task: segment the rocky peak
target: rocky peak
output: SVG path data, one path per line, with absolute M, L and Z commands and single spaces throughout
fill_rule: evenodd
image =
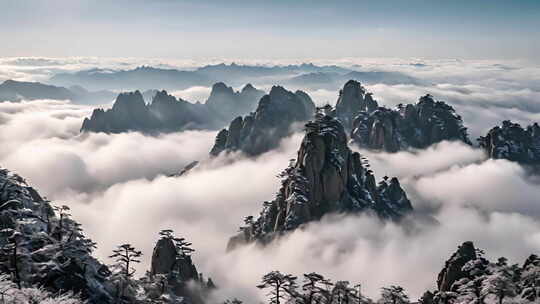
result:
M 450 291 L 454 283 L 467 276 L 467 274 L 462 268 L 469 262 L 477 259 L 477 255 L 476 250 L 473 243 L 469 241 L 463 243 L 451 257 L 446 261 L 445 266 L 441 271 L 438 276 L 437 284 L 439 291 Z
M 349 80 L 340 91 L 338 100 L 335 107 L 336 115 L 343 123 L 346 129 L 350 130 L 353 118 L 361 111 L 370 112 L 374 111 L 378 106 L 377 102 L 372 97 L 372 93 L 367 93 L 365 88 L 357 81 L 353 80 Z
M 230 152 L 239 150 L 249 155 L 258 155 L 268 151 L 278 146 L 280 141 L 285 137 L 291 134 L 291 127 L 294 123 L 307 121 L 313 115 L 315 107 L 313 102 L 307 94 L 301 91 L 291 92 L 280 86 L 274 86 L 267 95 L 263 96 L 260 100 L 256 110 L 251 114 L 244 117 L 239 116 L 232 120 L 228 128 L 219 132 L 210 154 L 215 156 L 224 151 Z
M 120 93 L 116 99 L 111 110 L 116 111 L 127 111 L 140 112 L 145 110 L 146 106 L 142 94 L 138 91 L 132 92 Z
M 536 165 L 540 165 L 540 127 L 537 122 L 524 128 L 519 124 L 506 120 L 502 124 L 491 129 L 485 136 L 478 138 L 478 142 L 488 156 L 495 159 L 505 159 L 518 162 L 523 164 Z
M 256 89 L 250 84 L 246 85 L 240 92 L 235 92 L 232 87 L 228 87 L 224 83 L 220 82 L 213 85 L 211 93 L 206 102 L 206 106 L 222 119 L 226 122 L 235 117 L 251 111 L 255 109 L 256 103 L 264 94 L 264 92 Z
M 210 96 L 212 97 L 213 96 L 219 94 L 234 94 L 234 89 L 233 91 L 232 87 L 227 86 L 226 84 L 222 82 L 217 82 L 219 83 L 215 83 L 212 87 Z
M 171 272 L 176 262 L 177 253 L 175 245 L 172 239 L 164 238 L 159 239 L 154 248 L 152 256 L 150 273 L 153 275 L 160 274 L 167 274 Z
M 152 105 L 157 104 L 163 103 L 164 104 L 169 104 L 174 103 L 178 101 L 174 96 L 168 94 L 167 91 L 163 90 L 159 91 L 157 91 L 153 97 L 151 103 Z
M 258 90 L 250 83 L 247 84 L 242 88 L 241 93 L 246 94 L 244 93 L 251 92 Z
M 423 148 L 444 140 L 458 140 L 471 145 L 468 137 L 467 130 L 463 125 L 461 117 L 457 115 L 452 107 L 441 101 L 435 101 L 431 95 L 425 95 L 420 98 L 417 104 L 400 105 L 395 109 L 380 107 L 371 112 L 363 111 L 358 114 L 352 123 L 351 139 L 361 147 L 389 152 L 395 152 L 409 148 Z
M 314 121 L 307 122 L 304 138 L 298 152 L 298 157 L 279 175 L 282 179 L 282 185 L 273 201 L 264 203 L 262 212 L 255 221 L 249 216 L 245 226 L 241 228 L 242 233 L 231 239 L 228 248 L 232 249 L 240 244 L 253 241 L 258 241 L 264 243 L 283 233 L 297 228 L 306 223 L 318 220 L 323 216 L 330 213 L 349 213 L 368 212 L 385 219 L 397 220 L 412 210 L 411 204 L 396 178 L 391 179 L 389 183 L 386 178 L 377 185 L 372 171 L 365 168 L 359 153 L 351 151 L 347 145 L 347 137 L 343 126 L 338 119 L 319 113 Z
M 150 282 L 159 282 L 159 291 L 154 290 L 152 297 L 156 299 L 166 297 L 181 297 L 185 300 L 181 303 L 205 303 L 204 299 L 212 289 L 216 288 L 212 280 L 209 278 L 205 281 L 202 274 L 198 272 L 196 267 L 191 258 L 191 254 L 194 250 L 190 247 L 191 243 L 185 242 L 183 238 L 177 238 L 172 235 L 172 230 L 164 230 L 160 233 L 161 237 L 156 244 L 153 251 L 151 263 L 151 269 L 146 279 Z

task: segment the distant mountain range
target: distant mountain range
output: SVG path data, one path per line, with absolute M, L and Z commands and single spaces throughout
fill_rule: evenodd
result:
M 315 72 L 302 74 L 288 79 L 285 82 L 287 85 L 309 89 L 323 89 L 334 90 L 339 88 L 343 82 L 350 80 L 355 80 L 365 84 L 373 84 L 382 83 L 390 85 L 401 84 L 421 84 L 424 82 L 419 79 L 400 72 L 376 71 L 351 71 L 344 74 L 333 72 Z
M 68 88 L 50 85 L 37 82 L 23 82 L 11 80 L 7 80 L 0 85 L 0 102 L 5 101 L 12 101 L 16 102 L 22 100 L 50 99 L 57 100 L 70 100 L 75 103 L 82 104 L 101 104 L 113 100 L 116 95 L 114 92 L 104 90 L 92 92 L 89 91 L 80 86 L 73 86 Z
M 374 71 L 357 71 L 337 66 L 319 66 L 312 64 L 306 64 L 282 66 L 270 66 L 238 65 L 233 63 L 229 65 L 225 64 L 210 65 L 202 67 L 192 71 L 159 68 L 144 66 L 129 70 L 118 70 L 96 69 L 86 70 L 73 73 L 61 73 L 55 75 L 48 81 L 52 84 L 62 86 L 71 86 L 76 85 L 85 87 L 91 90 L 145 90 L 158 88 L 168 90 L 178 90 L 196 86 L 209 86 L 217 82 L 224 81 L 233 86 L 239 86 L 248 82 L 259 85 L 273 83 L 279 83 L 284 85 L 311 88 L 337 89 L 345 80 L 354 79 L 369 84 L 377 83 L 396 84 L 417 84 L 422 81 L 409 75 L 398 72 Z

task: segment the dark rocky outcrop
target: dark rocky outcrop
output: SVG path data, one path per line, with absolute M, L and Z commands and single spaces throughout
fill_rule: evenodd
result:
M 472 242 L 468 241 L 463 243 L 453 255 L 446 262 L 444 267 L 438 275 L 437 284 L 439 291 L 450 291 L 453 284 L 461 279 L 465 278 L 467 274 L 463 269 L 463 266 L 469 262 L 477 259 L 476 250 Z
M 181 253 L 177 247 L 173 238 L 163 237 L 158 240 L 153 251 L 151 263 L 151 269 L 146 279 L 145 277 L 147 288 L 156 283 L 161 286 L 152 292 L 147 292 L 150 298 L 155 300 L 180 297 L 186 299 L 181 303 L 204 303 L 204 299 L 212 289 L 216 288 L 210 277 L 205 281 L 202 274 L 200 274 L 194 264 L 190 255 Z
M 200 277 L 196 267 L 193 263 L 190 256 L 183 256 L 182 258 L 178 258 L 179 255 L 172 239 L 164 238 L 160 238 L 156 244 L 153 251 L 151 263 L 151 269 L 150 271 L 151 275 L 162 274 L 170 274 L 174 271 L 178 271 L 180 281 L 187 282 L 191 280 L 198 281 Z
M 258 155 L 268 151 L 278 146 L 280 141 L 285 137 L 291 134 L 291 128 L 294 123 L 303 122 L 307 121 L 313 114 L 315 110 L 314 104 L 310 97 L 305 93 L 301 91 L 291 92 L 280 86 L 274 86 L 269 93 L 261 98 L 256 110 L 252 113 L 244 117 L 240 116 L 232 120 L 228 128 L 222 130 L 217 134 L 215 143 L 210 153 L 211 155 L 215 156 L 224 151 L 241 151 L 249 155 Z
M 353 80 L 349 80 L 340 91 L 338 100 L 335 107 L 336 117 L 341 120 L 342 123 L 347 130 L 351 130 L 354 117 L 360 112 L 365 112 L 370 113 L 378 108 L 378 103 L 372 98 L 372 94 L 367 92 L 365 88 L 357 81 Z
M 417 104 L 399 105 L 396 110 L 380 107 L 372 111 L 361 111 L 356 117 L 352 125 L 351 138 L 353 142 L 363 148 L 395 152 L 409 148 L 424 148 L 444 140 L 460 141 L 471 144 L 461 118 L 451 106 L 441 101 L 435 101 L 431 95 L 424 95 Z
M 240 113 L 246 113 L 253 108 L 255 102 L 263 93 L 247 84 L 241 92 L 234 92 L 231 87 L 227 87 L 223 83 L 215 84 L 207 104 L 198 103 L 194 104 L 171 95 L 164 91 L 153 92 L 152 102 L 146 105 L 143 96 L 139 91 L 119 94 L 112 108 L 108 110 L 95 109 L 90 118 L 85 118 L 81 128 L 81 132 L 94 132 L 117 133 L 132 131 L 138 131 L 148 133 L 172 132 L 190 129 L 216 129 L 225 124 L 231 116 Z
M 170 239 L 163 238 L 159 239 L 154 248 L 152 256 L 150 273 L 153 275 L 160 274 L 164 274 L 168 273 L 172 271 L 175 264 L 177 255 L 176 248 L 174 242 Z
M 478 139 L 479 145 L 482 147 L 489 158 L 498 159 L 505 159 L 523 164 L 532 165 L 540 165 L 540 127 L 537 122 L 524 128 L 518 124 L 507 120 L 502 122 L 502 126 L 497 126 L 491 129 L 486 135 Z
M 95 109 L 92 114 L 90 119 L 85 118 L 80 131 L 93 132 L 118 133 L 125 131 L 133 131 L 156 130 L 160 124 L 158 119 L 154 117 L 145 103 L 142 94 L 138 91 L 127 93 L 121 93 L 117 98 L 112 108 L 108 110 L 99 109 Z
M 347 145 L 347 137 L 343 126 L 340 121 L 330 116 L 318 113 L 315 120 L 306 124 L 306 133 L 299 150 L 297 159 L 281 173 L 282 185 L 275 199 L 270 202 L 265 202 L 259 217 L 255 220 L 251 217 L 246 218 L 246 226 L 241 228 L 241 233 L 231 239 L 228 245 L 228 249 L 232 249 L 243 243 L 255 241 L 265 243 L 282 233 L 293 230 L 306 223 L 318 220 L 323 216 L 330 213 L 349 213 L 368 212 L 378 216 L 383 219 L 397 220 L 412 210 L 411 204 L 402 188 L 397 178 L 386 178 L 377 184 L 374 175 L 362 163 L 362 159 L 359 153 L 351 151 Z

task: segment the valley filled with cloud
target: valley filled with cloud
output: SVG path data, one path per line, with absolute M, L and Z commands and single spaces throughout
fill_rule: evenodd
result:
M 422 150 L 413 149 L 396 153 L 376 152 L 350 147 L 367 157 L 378 181 L 384 176 L 397 176 L 416 210 L 406 217 L 402 225 L 365 215 L 332 214 L 293 232 L 263 249 L 253 244 L 226 253 L 227 240 L 236 233 L 244 217 L 258 214 L 264 201 L 272 200 L 280 186 L 279 173 L 295 158 L 304 135 L 301 129 L 284 139 L 278 148 L 252 158 L 241 153 L 222 154 L 210 160 L 209 155 L 217 130 L 192 130 L 155 135 L 132 132 L 113 134 L 80 132 L 83 119 L 90 116 L 94 107 L 56 100 L 26 100 L 0 103 L 0 165 L 18 173 L 50 200 L 70 206 L 74 217 L 98 246 L 95 256 L 107 261 L 113 247 L 128 241 L 143 252 L 140 274 L 147 270 L 159 230 L 169 228 L 191 241 L 196 249 L 194 259 L 201 271 L 211 276 L 219 286 L 214 298 L 263 299 L 263 293 L 253 286 L 265 272 L 277 269 L 299 275 L 314 270 L 333 278 L 363 283 L 363 292 L 376 298 L 382 285 L 402 285 L 416 299 L 427 289 L 433 289 L 437 274 L 457 245 L 469 240 L 485 250 L 490 258 L 507 257 L 513 263 L 521 263 L 531 252 L 540 252 L 540 180 L 525 167 L 503 159 L 488 159 L 474 140 L 507 118 L 525 125 L 540 120 L 540 68 L 519 62 L 471 61 L 352 60 L 337 61 L 314 60 L 315 64 L 334 64 L 364 71 L 372 70 L 404 73 L 419 80 L 416 84 L 373 83 L 364 85 L 381 105 L 393 108 L 399 104 L 413 103 L 429 92 L 435 99 L 447 101 L 463 119 L 474 145 L 444 141 Z M 129 69 L 145 64 L 170 68 L 195 69 L 201 63 L 135 59 L 59 58 L 11 58 L 0 60 L 0 78 L 42 82 L 55 73 L 99 67 Z M 197 86 L 169 92 L 191 102 L 204 102 L 210 94 L 210 87 Z M 339 92 L 337 88 L 305 90 L 319 107 L 327 103 L 335 105 Z M 273 85 L 287 82 L 286 78 L 268 80 L 256 79 L 255 86 L 268 92 Z M 200 164 L 185 175 L 171 176 L 196 159 Z M 285 65 L 291 62 L 261 62 L 256 64 Z M 289 90 L 302 88 L 284 85 Z

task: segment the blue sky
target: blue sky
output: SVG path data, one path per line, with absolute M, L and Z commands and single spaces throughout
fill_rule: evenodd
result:
M 0 56 L 54 56 L 160 57 L 169 58 L 290 58 L 389 57 L 463 58 L 486 59 L 526 59 L 539 61 L 540 45 L 540 0 L 531 1 L 523 0 L 505 1 L 501 0 L 455 1 L 424 0 L 334 1 L 281 0 L 269 1 L 256 0 L 248 1 L 116 0 L 112 1 L 92 0 L 0 0 L 0 36 L 3 40 Z

